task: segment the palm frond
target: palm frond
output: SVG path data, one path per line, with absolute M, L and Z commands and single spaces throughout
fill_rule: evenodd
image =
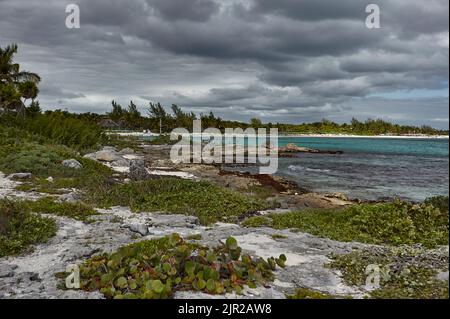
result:
M 34 73 L 28 72 L 19 72 L 15 74 L 14 74 L 11 76 L 14 82 L 30 82 L 37 83 L 41 81 L 41 80 L 40 76 Z

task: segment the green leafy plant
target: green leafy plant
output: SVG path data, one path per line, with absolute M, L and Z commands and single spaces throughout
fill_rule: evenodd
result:
M 155 299 L 172 297 L 175 291 L 191 290 L 200 291 L 211 294 L 221 294 L 234 291 L 240 294 L 245 286 L 253 287 L 266 284 L 274 279 L 273 271 L 277 264 L 283 268 L 286 261 L 285 255 L 267 260 L 261 258 L 243 254 L 235 239 L 231 237 L 217 247 L 209 248 L 184 241 L 177 233 L 163 238 L 144 241 L 121 248 L 116 253 L 97 256 L 87 261 L 80 267 L 81 275 L 81 288 L 87 291 L 99 290 L 108 298 L 122 299 L 127 298 Z

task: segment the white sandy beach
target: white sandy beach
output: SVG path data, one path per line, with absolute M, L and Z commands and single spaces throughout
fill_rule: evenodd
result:
M 283 138 L 289 137 L 290 138 L 294 137 L 305 138 L 363 138 L 386 139 L 449 139 L 449 135 L 362 135 L 340 134 L 288 134 L 282 133 L 277 136 Z M 160 136 L 160 134 L 148 132 L 108 132 L 108 134 L 116 134 L 120 136 L 150 137 L 156 137 Z M 250 136 L 245 134 L 234 134 L 238 137 Z M 214 134 L 208 134 L 203 134 L 203 136 L 214 136 Z M 189 134 L 195 136 L 201 136 L 198 133 Z

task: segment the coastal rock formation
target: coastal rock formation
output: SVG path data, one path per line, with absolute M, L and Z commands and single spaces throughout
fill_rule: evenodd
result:
M 239 225 L 219 223 L 208 227 L 199 225 L 196 217 L 180 215 L 165 215 L 161 213 L 144 213 L 136 214 L 127 208 L 115 207 L 108 210 L 98 210 L 100 215 L 94 217 L 94 222 L 87 224 L 70 219 L 54 216 L 57 221 L 59 228 L 57 235 L 47 243 L 36 246 L 33 253 L 16 257 L 0 258 L 0 298 L 73 298 L 80 299 L 103 298 L 99 292 L 89 293 L 78 290 L 64 290 L 59 288 L 60 280 L 54 274 L 64 272 L 68 265 L 77 265 L 93 255 L 105 252 L 112 252 L 123 246 L 142 239 L 149 239 L 177 233 L 186 238 L 191 235 L 201 235 L 200 245 L 213 246 L 231 236 L 235 237 L 240 245 L 246 252 L 263 257 L 275 256 L 287 254 L 287 268 L 275 271 L 275 281 L 268 286 L 244 290 L 242 298 L 284 298 L 286 293 L 291 293 L 299 286 L 311 288 L 337 295 L 361 298 L 365 293 L 358 288 L 347 286 L 335 272 L 323 265 L 330 261 L 328 255 L 332 253 L 348 253 L 355 247 L 365 247 L 365 245 L 353 243 L 342 243 L 301 233 L 294 233 L 287 230 L 280 231 L 268 228 L 253 229 L 240 227 Z M 238 298 L 235 294 L 215 296 L 194 292 L 178 292 L 174 298 Z M 273 234 L 283 235 L 278 239 L 274 239 Z M 143 237 L 136 239 L 136 231 Z
M 325 154 L 343 154 L 343 152 L 341 151 L 326 151 L 315 149 L 308 148 L 304 147 L 301 147 L 293 143 L 290 143 L 286 145 L 286 146 L 278 148 L 278 152 L 280 157 L 295 157 L 295 154 L 300 153 L 306 153 Z
M 318 153 L 321 151 L 314 149 L 313 149 L 297 146 L 297 145 L 293 143 L 290 143 L 283 147 L 280 147 L 278 150 L 279 153 L 298 153 L 302 152 L 313 153 Z

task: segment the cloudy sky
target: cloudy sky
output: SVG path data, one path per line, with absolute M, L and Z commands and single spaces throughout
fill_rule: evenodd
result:
M 225 118 L 243 120 L 256 116 L 266 121 L 295 123 L 315 121 L 324 118 L 341 122 L 353 118 L 381 118 L 401 123 L 448 128 L 449 78 L 449 0 L 443 0 L 155 0 L 0 0 L 0 46 L 16 41 L 20 51 L 17 60 L 28 70 L 39 73 L 43 78 L 40 97 L 41 105 L 48 109 L 61 108 L 79 112 L 86 111 L 106 112 L 113 98 L 125 105 L 131 99 L 145 110 L 149 101 L 159 101 L 166 105 L 178 104 L 187 110 L 206 113 L 211 110 Z M 376 3 L 381 7 L 381 29 L 366 29 L 366 5 Z M 77 3 L 81 11 L 81 29 L 65 28 L 66 5 Z

